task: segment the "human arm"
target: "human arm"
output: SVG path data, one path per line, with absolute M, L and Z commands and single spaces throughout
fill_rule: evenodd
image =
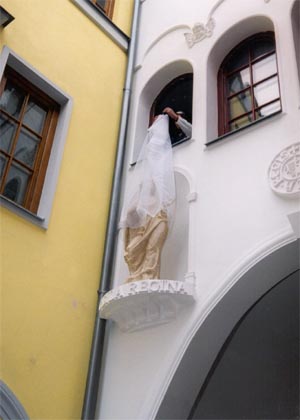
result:
M 192 124 L 190 123 L 185 119 L 179 116 L 176 122 L 176 125 L 179 126 L 179 127 L 187 137 L 191 137 L 192 135 Z

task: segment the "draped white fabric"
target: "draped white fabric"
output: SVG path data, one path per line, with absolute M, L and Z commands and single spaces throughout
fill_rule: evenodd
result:
M 167 115 L 159 115 L 152 125 L 149 128 L 140 153 L 139 157 L 135 166 L 133 176 L 130 180 L 131 185 L 130 192 L 125 195 L 124 205 L 121 213 L 120 226 L 122 228 L 128 227 L 133 228 L 139 227 L 145 224 L 147 216 L 154 217 L 162 210 L 167 212 L 169 223 L 172 218 L 175 201 L 175 186 L 172 153 L 172 147 L 169 132 L 169 123 Z

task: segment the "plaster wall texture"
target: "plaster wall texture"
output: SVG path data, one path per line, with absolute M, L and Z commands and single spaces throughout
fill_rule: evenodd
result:
M 48 230 L 41 229 L 5 208 L 1 208 L 1 379 L 5 382 L 24 406 L 30 418 L 67 419 L 79 418 L 81 413 L 93 328 L 110 193 L 112 175 L 127 57 L 125 52 L 104 33 L 71 1 L 3 0 L 0 4 L 16 18 L 5 28 L 0 30 L 0 50 L 5 45 L 72 98 L 73 107 Z M 127 32 L 130 24 L 133 1 L 117 0 L 115 6 L 116 18 Z
M 299 82 L 291 19 L 293 0 L 259 0 L 243 1 L 243 6 L 238 0 L 210 1 L 189 0 L 188 4 L 172 0 L 146 0 L 142 5 L 141 26 L 129 128 L 123 192 L 129 186 L 132 173 L 130 163 L 134 162 L 138 148 L 146 133 L 149 112 L 153 101 L 163 87 L 176 76 L 192 70 L 194 74 L 193 109 L 193 139 L 174 148 L 174 164 L 177 171 L 186 177 L 187 188 L 185 182 L 176 182 L 180 199 L 187 193 L 196 193 L 197 199 L 188 204 L 189 222 L 182 221 L 188 212 L 179 210 L 174 226 L 175 237 L 177 224 L 183 223 L 188 231 L 188 247 L 178 240 L 172 245 L 174 253 L 180 248 L 188 270 L 196 274 L 197 304 L 183 311 L 175 322 L 130 334 L 121 333 L 113 323 L 109 327 L 101 393 L 99 397 L 99 418 L 138 419 L 154 418 L 163 396 L 184 352 L 197 329 L 216 304 L 250 267 L 275 250 L 296 239 L 287 216 L 299 211 L 299 200 L 280 197 L 270 189 L 267 170 L 274 156 L 289 145 L 299 141 Z M 274 29 L 277 48 L 278 67 L 282 101 L 282 113 L 228 137 L 212 145 L 205 144 L 217 137 L 217 120 L 216 97 L 217 70 L 227 53 L 248 35 Z M 218 5 L 212 16 L 216 24 L 212 34 L 189 48 L 183 33 L 189 32 L 196 22 L 206 23 L 210 12 Z M 120 284 L 127 275 L 122 255 L 122 239 L 119 237 L 115 263 L 114 285 Z M 175 261 L 170 250 L 167 261 L 161 262 L 165 267 L 164 276 L 168 275 L 168 266 L 172 266 L 172 273 L 179 272 L 183 262 L 174 270 Z

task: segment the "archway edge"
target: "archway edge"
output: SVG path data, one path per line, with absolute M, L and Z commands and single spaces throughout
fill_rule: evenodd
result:
M 283 246 L 261 260 L 242 276 L 210 313 L 197 331 L 190 343 L 178 367 L 159 408 L 156 419 L 183 419 L 187 418 L 200 389 L 204 382 L 218 354 L 227 338 L 236 324 L 250 307 L 269 290 L 286 277 L 299 269 L 299 252 L 300 244 L 298 240 Z

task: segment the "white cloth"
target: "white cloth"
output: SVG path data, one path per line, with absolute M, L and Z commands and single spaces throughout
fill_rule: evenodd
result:
M 172 216 L 175 200 L 175 186 L 172 153 L 172 147 L 169 132 L 169 121 L 167 115 L 159 115 L 148 131 L 133 173 L 131 193 L 129 193 L 122 210 L 119 227 L 124 228 L 128 227 L 135 228 L 145 224 L 147 216 L 154 217 L 162 210 L 166 210 L 169 221 Z
M 176 123 L 179 127 L 184 133 L 187 137 L 191 137 L 192 135 L 192 124 L 185 119 L 179 116 L 177 121 L 176 122 Z

